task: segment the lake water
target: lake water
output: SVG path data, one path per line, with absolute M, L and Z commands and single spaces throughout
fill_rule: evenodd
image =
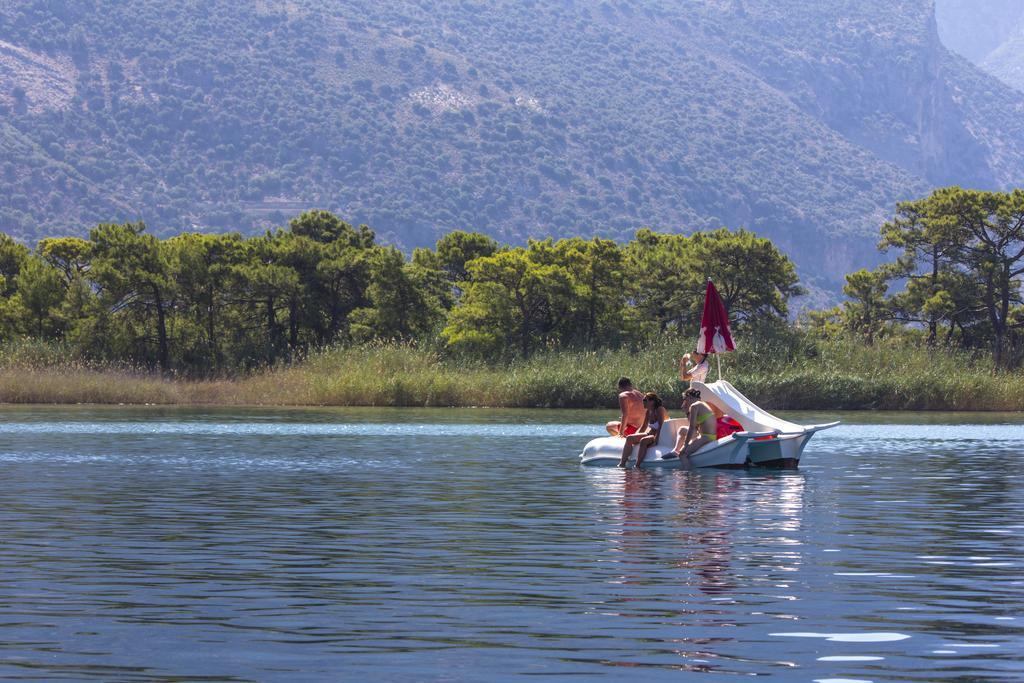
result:
M 1024 417 L 996 415 L 794 415 L 812 421 L 842 418 L 849 423 L 813 437 L 798 472 L 587 470 L 576 457 L 609 414 L 565 411 L 392 410 L 189 411 L 160 409 L 51 409 L 6 407 L 0 413 L 0 678 L 5 680 L 242 681 L 400 680 L 439 681 L 544 677 L 617 680 L 746 680 L 755 675 L 782 681 L 1024 681 Z

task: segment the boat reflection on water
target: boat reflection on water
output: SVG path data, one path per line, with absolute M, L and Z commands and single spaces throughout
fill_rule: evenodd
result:
M 624 584 L 646 585 L 665 579 L 668 571 L 677 585 L 690 587 L 707 596 L 725 596 L 749 580 L 783 583 L 800 567 L 805 484 L 804 474 L 797 472 L 744 473 L 717 471 L 646 471 L 595 469 L 586 471 L 586 480 L 594 491 L 594 513 L 606 526 L 614 560 L 622 571 L 614 581 Z
M 800 548 L 804 509 L 804 476 L 798 472 L 763 472 L 587 469 L 585 479 L 593 492 L 588 502 L 606 541 L 596 561 L 603 587 L 595 592 L 601 616 L 622 621 L 609 627 L 631 636 L 634 645 L 657 650 L 658 656 L 643 663 L 677 670 L 741 675 L 763 666 L 790 668 L 795 664 L 778 660 L 771 652 L 752 652 L 739 625 L 766 618 L 767 612 L 784 619 L 794 598 L 774 588 L 788 586 L 801 566 Z M 637 666 L 635 658 L 610 656 L 602 662 L 611 666 Z M 772 587 L 770 600 L 759 597 L 766 584 Z
M 744 537 L 742 557 L 744 583 L 749 586 L 769 586 L 780 589 L 789 589 L 800 579 L 800 571 L 804 564 L 805 529 L 804 524 L 806 480 L 804 474 L 790 471 L 777 473 L 753 479 L 744 487 L 745 499 L 741 501 L 740 523 Z M 774 618 L 786 618 L 790 608 L 784 607 Z M 776 596 L 788 600 L 796 600 L 795 595 Z

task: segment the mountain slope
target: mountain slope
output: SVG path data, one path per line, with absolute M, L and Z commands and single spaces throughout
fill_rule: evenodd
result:
M 996 49 L 987 55 L 981 65 L 984 69 L 1004 82 L 1013 86 L 1019 90 L 1024 92 L 1024 19 L 1022 19 L 1015 32 Z
M 250 4 L 96 0 L 77 9 L 54 3 L 0 5 L 0 178 L 0 229 L 25 238 L 83 230 L 98 220 L 143 219 L 164 234 L 192 227 L 251 230 L 280 221 L 314 205 L 372 225 L 385 239 L 407 247 L 431 242 L 441 230 L 479 229 L 513 242 L 531 236 L 578 234 L 623 236 L 640 226 L 686 231 L 723 225 L 748 227 L 772 238 L 795 257 L 803 274 L 835 288 L 845 272 L 875 260 L 876 229 L 898 200 L 918 196 L 937 183 L 1005 187 L 1024 182 L 1024 99 L 941 47 L 928 0 L 805 3 L 797 0 L 612 1 L 595 4 L 548 0 L 475 2 L 264 0 Z
M 1024 2 L 1017 0 L 936 0 L 936 11 L 940 37 L 945 45 L 1004 82 L 1024 92 Z

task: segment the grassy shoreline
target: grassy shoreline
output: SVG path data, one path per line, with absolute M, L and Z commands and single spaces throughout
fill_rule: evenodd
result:
M 675 361 L 685 348 L 681 343 L 663 342 L 640 353 L 621 350 L 551 352 L 502 364 L 446 358 L 435 352 L 406 346 L 378 345 L 324 350 L 295 365 L 260 371 L 229 379 L 201 380 L 163 377 L 154 373 L 46 359 L 4 358 L 0 369 L 0 404 L 132 404 L 240 406 L 383 406 L 531 408 L 615 408 L 614 380 L 627 373 L 641 389 L 656 391 L 671 404 L 679 402 L 684 386 L 675 375 Z M 750 349 L 723 357 L 723 376 L 758 404 L 773 410 L 893 410 L 1024 411 L 1024 371 L 997 374 L 985 369 L 985 361 L 918 348 L 867 349 L 856 343 L 815 344 L 811 352 L 766 347 Z

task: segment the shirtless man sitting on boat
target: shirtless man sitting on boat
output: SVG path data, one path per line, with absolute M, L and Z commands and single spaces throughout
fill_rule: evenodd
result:
M 606 424 L 607 431 L 613 436 L 628 436 L 637 432 L 644 421 L 646 410 L 643 402 L 644 394 L 632 386 L 631 380 L 627 377 L 621 377 L 618 381 L 618 397 L 620 409 L 620 417 L 618 421 L 611 421 Z
M 700 391 L 692 388 L 685 391 L 682 407 L 688 416 L 688 425 L 678 430 L 676 443 L 671 453 L 665 455 L 664 459 L 671 458 L 673 452 L 685 460 L 705 445 L 718 441 L 716 416 L 708 404 L 700 400 Z

